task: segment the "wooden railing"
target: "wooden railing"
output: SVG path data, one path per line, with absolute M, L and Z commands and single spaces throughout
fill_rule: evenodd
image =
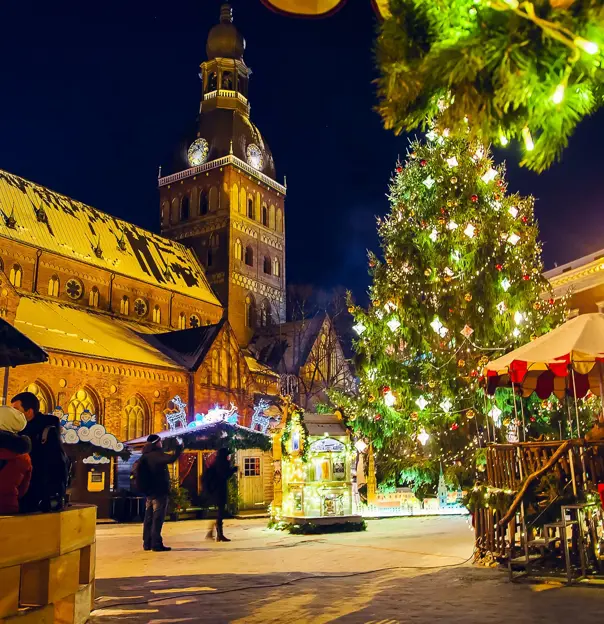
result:
M 604 482 L 604 442 L 590 442 L 580 439 L 565 441 L 547 441 L 489 445 L 486 454 L 486 486 L 515 494 L 515 499 L 507 511 L 497 510 L 487 503 L 475 509 L 474 522 L 476 545 L 479 551 L 483 553 L 489 552 L 495 557 L 506 557 L 510 543 L 519 543 L 521 538 L 520 529 L 516 521 L 516 512 L 521 503 L 529 481 L 535 481 L 543 475 L 552 472 L 556 474 L 561 489 L 565 489 L 580 498 L 584 493 L 597 490 L 597 484 Z

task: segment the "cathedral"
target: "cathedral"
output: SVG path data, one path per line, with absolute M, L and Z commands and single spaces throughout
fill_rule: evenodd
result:
M 285 384 L 295 395 L 309 376 L 321 387 L 352 381 L 350 370 L 329 318 L 286 325 L 285 284 L 285 184 L 278 181 L 274 161 L 266 140 L 250 118 L 249 88 L 251 71 L 244 61 L 245 41 L 235 25 L 229 4 L 221 7 L 219 22 L 209 32 L 206 48 L 207 58 L 201 65 L 202 92 L 197 121 L 172 170 L 161 172 L 158 180 L 161 236 L 0 169 L 0 315 L 49 353 L 48 363 L 13 369 L 6 375 L 2 394 L 4 400 L 25 389 L 37 394 L 44 412 L 60 407 L 75 422 L 86 409 L 123 442 L 165 429 L 165 419 L 177 394 L 186 403 L 189 418 L 216 405 L 236 405 L 243 424 L 248 424 L 259 397 L 278 397 Z

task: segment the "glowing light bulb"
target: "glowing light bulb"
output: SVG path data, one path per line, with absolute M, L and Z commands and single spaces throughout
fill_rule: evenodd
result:
M 524 141 L 525 147 L 527 151 L 532 151 L 534 148 L 534 144 L 530 130 L 526 125 L 522 130 L 522 134 Z
M 565 93 L 565 85 L 563 84 L 559 84 L 556 88 L 553 94 L 551 99 L 555 104 L 559 104 L 563 101 Z
M 503 147 L 507 146 L 509 142 L 508 138 L 502 133 L 501 133 L 499 137 L 500 142 Z
M 576 37 L 574 41 L 575 45 L 587 53 L 592 55 L 598 53 L 599 49 L 598 45 L 594 42 L 589 41 L 584 39 L 580 37 Z
M 392 391 L 388 391 L 384 396 L 384 402 L 387 407 L 392 407 L 394 406 L 396 402 L 396 398 Z

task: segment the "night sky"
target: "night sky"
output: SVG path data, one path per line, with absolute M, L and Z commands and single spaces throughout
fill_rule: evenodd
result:
M 207 31 L 218 21 L 220 0 L 147 0 L 48 3 L 40 0 L 7 0 L 0 5 L 2 33 L 0 40 L 0 167 L 155 231 L 160 227 L 156 182 L 158 165 L 170 162 L 177 140 L 196 117 L 200 98 L 199 63 L 204 60 Z M 386 186 L 399 154 L 404 155 L 409 140 L 384 130 L 375 111 L 373 42 L 377 22 L 368 0 L 350 0 L 342 10 L 328 19 L 308 20 L 282 17 L 266 9 L 259 0 L 233 0 L 235 23 L 247 39 L 246 62 L 254 71 L 250 87 L 252 118 L 273 150 L 279 182 L 287 175 L 288 193 L 286 204 L 288 283 L 311 283 L 320 288 L 349 287 L 362 299 L 367 286 L 366 248 L 378 249 L 374 216 L 387 212 Z M 560 163 L 541 175 L 518 169 L 519 152 L 512 148 L 499 155 L 507 160 L 510 189 L 536 196 L 547 268 L 604 247 L 604 205 L 601 198 L 604 187 L 604 111 L 583 122 Z

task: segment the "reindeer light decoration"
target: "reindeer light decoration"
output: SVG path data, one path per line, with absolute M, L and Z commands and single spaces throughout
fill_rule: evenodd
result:
M 187 428 L 187 423 L 186 410 L 187 406 L 177 394 L 172 400 L 175 410 L 174 412 L 166 414 L 166 420 L 170 431 L 175 431 L 180 428 Z
M 270 423 L 271 418 L 264 415 L 265 410 L 269 407 L 269 403 L 265 400 L 261 400 L 254 408 L 250 429 L 255 430 L 256 426 L 261 433 L 266 434 L 268 430 Z

